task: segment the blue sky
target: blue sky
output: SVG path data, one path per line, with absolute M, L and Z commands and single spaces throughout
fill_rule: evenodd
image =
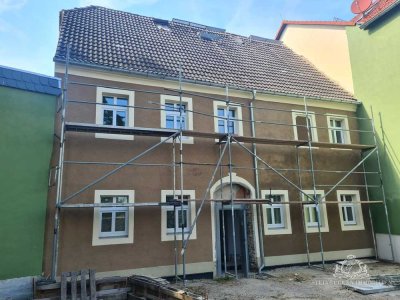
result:
M 352 18 L 350 7 L 352 0 L 212 0 L 0 0 L 0 65 L 8 66 L 49 75 L 53 75 L 53 58 L 57 43 L 59 10 L 90 5 L 98 5 L 169 20 L 173 18 L 177 18 L 226 29 L 227 31 L 247 36 L 252 34 L 273 39 L 282 19 L 299 20 L 332 20 L 336 18 L 347 20 Z

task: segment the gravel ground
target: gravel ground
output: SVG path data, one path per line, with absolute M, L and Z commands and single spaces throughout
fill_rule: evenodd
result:
M 343 288 L 338 279 L 333 277 L 334 265 L 328 265 L 325 271 L 313 268 L 301 267 L 300 266 L 280 268 L 268 271 L 271 277 L 265 278 L 251 278 L 235 280 L 231 279 L 201 280 L 188 281 L 187 286 L 188 290 L 208 297 L 208 299 L 228 300 L 235 300 L 284 299 L 367 299 L 371 298 L 376 299 L 396 299 L 400 298 L 400 290 L 396 291 L 365 296 Z M 380 262 L 367 264 L 369 275 L 400 274 L 400 265 Z

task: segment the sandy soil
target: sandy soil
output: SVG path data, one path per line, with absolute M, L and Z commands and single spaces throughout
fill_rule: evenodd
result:
M 208 299 L 228 300 L 238 300 L 246 299 L 250 300 L 269 299 L 371 299 L 396 299 L 400 298 L 400 290 L 384 293 L 365 296 L 346 289 L 342 287 L 340 279 L 333 277 L 334 269 L 335 265 L 327 265 L 326 271 L 313 268 L 301 267 L 300 266 L 280 268 L 268 271 L 271 277 L 264 276 L 260 277 L 235 280 L 231 279 L 201 280 L 188 281 L 186 286 L 188 290 L 208 297 Z M 367 264 L 368 272 L 371 276 L 375 275 L 392 274 L 400 274 L 400 265 L 380 262 Z

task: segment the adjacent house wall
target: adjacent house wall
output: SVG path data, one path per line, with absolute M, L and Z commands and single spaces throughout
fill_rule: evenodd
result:
M 42 273 L 43 248 L 49 163 L 52 151 L 56 97 L 37 93 L 28 92 L 6 87 L 0 87 L 0 109 L 1 113 L 0 124 L 0 188 L 1 192 L 0 201 L 2 212 L 0 222 L 0 279 L 38 275 Z
M 354 93 L 353 84 L 352 73 L 348 48 L 348 44 L 345 26 L 321 25 L 300 25 L 288 24 L 285 29 L 280 38 L 286 45 L 298 54 L 303 56 L 311 62 L 314 66 L 351 93 Z
M 382 164 L 384 185 L 387 199 L 392 233 L 396 235 L 394 244 L 400 245 L 400 220 L 398 216 L 400 212 L 400 144 L 399 118 L 400 106 L 400 61 L 399 57 L 400 41 L 400 8 L 397 7 L 365 30 L 355 27 L 348 27 L 347 31 L 354 82 L 355 96 L 362 101 L 363 107 L 360 111 L 361 115 L 370 116 L 370 106 L 374 111 L 380 150 L 380 156 Z M 378 243 L 381 258 L 392 259 L 388 245 L 387 227 L 382 207 L 373 207 L 375 229 L 378 234 Z M 381 193 L 376 189 L 370 189 L 372 199 L 382 199 Z M 376 167 L 376 160 L 370 160 L 367 166 L 371 171 Z M 379 184 L 378 177 L 368 176 L 371 183 Z M 380 127 L 379 111 L 382 115 L 384 135 Z M 363 128 L 370 130 L 368 126 L 364 124 Z M 399 246 L 394 251 L 400 253 Z M 369 141 L 364 136 L 363 141 Z

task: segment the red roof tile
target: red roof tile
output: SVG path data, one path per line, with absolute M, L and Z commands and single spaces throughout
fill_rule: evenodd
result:
M 351 21 L 363 24 L 379 16 L 383 13 L 385 12 L 393 6 L 394 8 L 394 4 L 399 4 L 400 2 L 399 0 L 379 0 L 375 1 L 371 8 L 365 13 L 356 15 Z

